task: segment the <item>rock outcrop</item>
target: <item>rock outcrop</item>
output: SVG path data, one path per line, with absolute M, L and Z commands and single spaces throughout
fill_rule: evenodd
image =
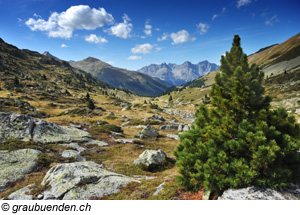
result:
M 62 142 L 83 141 L 87 141 L 91 139 L 91 136 L 88 132 L 80 130 L 76 128 L 56 125 L 56 124 L 43 120 L 26 115 L 19 114 L 13 113 L 5 113 L 1 112 L 0 115 L 0 141 L 2 141 L 11 138 L 19 139 L 25 141 L 33 140 L 39 142 L 45 143 Z
M 44 192 L 44 199 L 57 199 L 70 200 L 74 199 L 81 200 L 86 200 L 92 198 L 103 197 L 104 195 L 108 195 L 119 192 L 119 189 L 124 186 L 131 182 L 140 182 L 132 178 L 119 174 L 107 171 L 103 169 L 97 164 L 93 162 L 74 162 L 76 163 L 63 164 L 57 165 L 51 168 L 47 173 L 42 182 L 42 186 L 48 183 L 51 185 L 51 189 Z
M 0 167 L 1 165 L 0 172 L 0 192 L 4 191 L 9 182 L 13 182 L 18 180 L 24 178 L 26 174 L 32 172 L 36 169 L 36 165 L 35 160 L 41 152 L 37 150 L 31 149 L 21 149 L 19 150 L 14 151 L 8 152 L 10 151 L 4 150 L 0 151 Z

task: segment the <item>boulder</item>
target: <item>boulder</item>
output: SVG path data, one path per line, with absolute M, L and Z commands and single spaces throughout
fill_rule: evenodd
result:
M 179 136 L 177 135 L 171 134 L 167 134 L 166 136 L 172 139 L 179 140 Z
M 131 182 L 140 182 L 132 178 L 119 174 L 107 171 L 101 168 L 98 164 L 88 161 L 90 162 L 79 162 L 64 164 L 57 165 L 51 168 L 47 173 L 42 182 L 42 186 L 48 183 L 51 185 L 50 189 L 44 192 L 44 199 L 83 200 L 87 200 L 91 198 L 98 197 L 103 197 L 104 195 L 108 195 L 119 192 L 119 189 L 124 186 Z
M 0 141 L 2 141 L 11 138 L 20 139 L 26 141 L 30 141 L 34 126 L 34 118 L 26 115 L 18 114 L 7 113 L 1 112 L 0 115 Z
M 240 189 L 231 189 L 224 191 L 224 193 L 217 199 L 220 200 L 279 200 L 294 199 L 298 199 L 293 195 L 291 194 L 289 195 L 285 193 L 284 196 L 281 192 L 271 189 L 268 188 L 264 189 L 251 186 L 251 187 L 244 188 Z
M 148 138 L 157 138 L 159 135 L 158 130 L 155 128 L 149 125 L 148 125 L 140 132 L 135 133 L 135 136 L 143 139 Z
M 80 157 L 80 153 L 74 150 L 65 150 L 64 152 L 63 150 L 62 157 L 67 158 L 74 158 L 78 161 L 81 162 L 86 160 L 81 156 Z
M 30 184 L 32 185 L 29 185 L 25 187 L 10 194 L 7 199 L 10 200 L 31 200 L 33 199 L 33 195 L 29 195 L 30 189 L 30 188 L 35 187 L 35 184 Z
M 88 141 L 91 137 L 91 136 L 88 132 L 80 130 L 76 128 L 69 127 L 56 125 L 56 124 L 43 120 L 26 115 L 19 114 L 13 113 L 0 113 L 0 141 L 2 141 L 11 138 L 19 139 L 25 141 L 33 140 L 39 142 L 45 143 L 60 142 L 84 141 Z
M 33 130 L 33 140 L 39 142 L 47 143 L 58 142 L 64 142 L 83 141 L 88 141 L 91 137 L 91 136 L 88 132 L 71 127 L 64 126 L 60 126 L 50 122 L 44 120 L 36 119 L 35 122 L 35 126 Z
M 41 152 L 37 150 L 31 149 L 19 149 L 21 150 L 12 151 L 10 152 L 6 150 L 0 151 L 0 167 L 1 165 L 0 172 L 0 192 L 3 192 L 9 182 L 13 182 L 18 180 L 24 178 L 26 174 L 32 172 L 36 169 L 36 165 L 35 160 Z
M 164 151 L 160 149 L 158 150 L 145 150 L 141 155 L 140 153 L 139 158 L 134 161 L 133 164 L 137 165 L 140 164 L 147 166 L 145 167 L 157 166 L 163 163 L 166 159 L 166 155 Z

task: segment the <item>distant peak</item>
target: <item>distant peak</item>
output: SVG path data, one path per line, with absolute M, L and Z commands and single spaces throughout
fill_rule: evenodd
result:
M 5 43 L 1 37 L 0 39 L 0 43 Z
M 84 59 L 84 61 L 89 62 L 96 62 L 101 61 L 99 59 L 91 57 L 87 57 L 89 58 Z
M 50 52 L 46 51 L 42 54 L 44 55 L 51 58 L 56 59 L 60 59 L 56 57 L 51 54 Z

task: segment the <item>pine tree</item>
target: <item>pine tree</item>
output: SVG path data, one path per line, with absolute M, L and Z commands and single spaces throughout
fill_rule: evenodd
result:
M 87 104 L 87 107 L 92 110 L 96 108 L 95 107 L 94 103 L 90 98 Z
M 220 192 L 228 188 L 237 188 L 251 185 L 276 188 L 300 179 L 300 157 L 298 152 L 300 144 L 300 128 L 293 116 L 289 116 L 284 108 L 270 110 L 270 97 L 264 97 L 263 78 L 264 74 L 256 64 L 249 66 L 247 58 L 240 45 L 240 37 L 235 35 L 231 50 L 221 57 L 221 72 L 216 77 L 210 93 L 211 101 L 211 107 L 202 104 L 196 114 L 196 119 L 192 129 L 180 136 L 181 142 L 173 153 L 176 157 L 180 175 L 178 179 L 180 184 L 184 185 L 187 189 L 197 191 L 204 187 L 216 192 Z
M 87 91 L 86 98 L 88 100 L 90 100 L 90 96 L 88 92 Z
M 172 95 L 170 95 L 168 100 L 169 102 L 169 103 L 173 100 Z

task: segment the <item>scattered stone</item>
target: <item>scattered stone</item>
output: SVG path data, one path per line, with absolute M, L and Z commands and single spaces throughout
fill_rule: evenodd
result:
M 209 200 L 210 195 L 211 191 L 205 188 L 204 187 L 203 197 L 202 195 L 202 200 Z
M 81 146 L 77 143 L 71 143 L 69 144 L 60 144 L 63 146 L 69 146 L 73 147 L 80 153 L 86 150 L 87 149 Z
M 187 131 L 191 129 L 191 125 L 186 124 L 183 128 L 183 131 Z
M 115 142 L 120 143 L 126 144 L 127 143 L 132 143 L 136 140 L 139 140 L 136 138 L 133 138 L 129 139 L 115 139 Z
M 163 189 L 164 184 L 165 186 L 165 182 L 163 182 L 163 183 L 159 185 L 156 189 L 156 190 L 153 194 L 153 196 L 158 195 L 160 191 L 161 192 Z
M 122 137 L 124 137 L 124 134 L 110 131 L 111 134 L 110 135 L 111 138 Z
M 187 131 L 191 129 L 191 125 L 190 124 L 186 124 L 180 123 L 178 127 L 178 132 L 183 132 Z
M 10 151 L 4 150 L 0 151 L 0 167 L 1 165 L 0 172 L 0 192 L 3 192 L 9 182 L 13 182 L 18 180 L 24 178 L 26 174 L 32 172 L 36 169 L 36 165 L 35 160 L 41 152 L 37 150 L 33 149 L 21 149 L 19 150 L 14 151 L 8 152 Z
M 65 150 L 64 152 L 63 150 L 62 157 L 67 158 L 74 158 L 79 162 L 85 161 L 85 157 L 84 159 L 81 155 L 80 157 L 80 153 L 74 150 Z
M 267 188 L 265 189 L 255 187 L 251 186 L 253 187 L 249 187 L 240 189 L 234 189 L 236 190 L 231 189 L 224 191 L 224 193 L 217 199 L 220 200 L 282 200 L 293 199 L 297 199 L 295 196 L 291 195 L 284 195 L 278 191 Z
M 108 116 L 114 116 L 116 115 L 112 112 L 109 112 Z
M 138 180 L 151 180 L 157 178 L 156 176 L 145 176 L 133 175 L 132 177 Z
M 42 198 L 43 200 L 44 195 L 43 194 L 39 194 L 37 197 L 37 199 L 41 200 Z
M 70 127 L 77 128 L 77 129 L 81 129 L 83 127 L 81 125 L 77 125 L 70 123 Z
M 172 139 L 179 140 L 179 136 L 177 135 L 171 134 L 167 134 L 166 136 Z
M 143 139 L 148 138 L 157 138 L 159 135 L 158 130 L 155 128 L 149 125 L 147 125 L 141 132 L 137 132 L 136 131 L 135 136 Z
M 50 190 L 44 192 L 44 199 L 82 200 L 87 200 L 91 198 L 103 197 L 104 195 L 108 195 L 119 192 L 121 187 L 126 185 L 131 182 L 140 182 L 132 178 L 119 174 L 107 171 L 103 169 L 97 164 L 93 162 L 76 162 L 74 163 L 62 164 L 52 167 L 47 173 L 45 177 L 42 182 L 42 186 L 48 182 L 51 187 Z
M 99 125 L 109 124 L 105 121 L 98 121 L 96 122 L 98 126 Z
M 138 165 L 138 164 L 142 164 L 146 166 L 147 167 L 153 166 L 157 166 L 164 162 L 166 159 L 166 155 L 164 151 L 160 149 L 156 151 L 154 150 L 145 150 L 141 155 L 140 153 L 139 158 L 134 161 L 133 164 Z
M 30 188 L 35 187 L 35 184 L 30 184 L 32 185 L 29 185 L 25 187 L 10 194 L 7 199 L 10 200 L 31 200 L 33 199 L 33 195 L 29 195 L 30 189 Z
M 121 118 L 125 119 L 126 117 L 127 119 L 126 115 L 122 115 Z
M 106 146 L 110 145 L 109 144 L 105 142 L 97 140 L 90 140 L 90 141 L 83 144 L 93 145 L 93 144 L 97 145 L 101 147 Z
M 169 125 L 164 125 L 159 128 L 162 130 L 177 130 L 179 126 L 180 125 L 172 124 L 167 124 Z

